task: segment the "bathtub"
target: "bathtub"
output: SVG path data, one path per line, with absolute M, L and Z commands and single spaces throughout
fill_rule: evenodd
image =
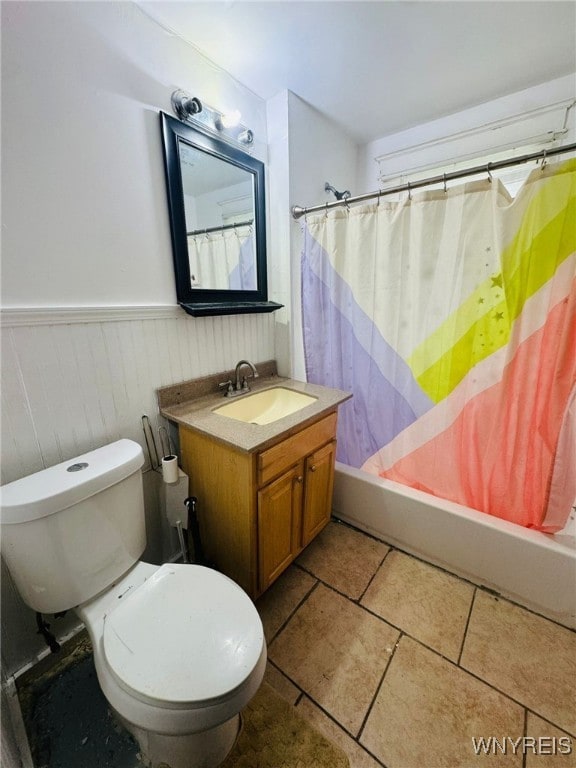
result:
M 568 526 L 561 532 L 552 535 L 540 533 L 358 470 L 337 462 L 335 480 L 333 510 L 336 517 L 404 551 L 496 592 L 534 611 L 571 628 L 576 628 L 576 521 L 573 514 Z

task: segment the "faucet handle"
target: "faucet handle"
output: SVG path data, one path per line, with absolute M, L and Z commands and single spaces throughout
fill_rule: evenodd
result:
M 217 384 L 220 389 L 226 388 L 225 396 L 229 396 L 229 394 L 234 392 L 234 388 L 231 380 L 227 380 L 227 381 Z

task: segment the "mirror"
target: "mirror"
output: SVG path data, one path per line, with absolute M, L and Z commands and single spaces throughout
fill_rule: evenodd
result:
M 283 305 L 267 301 L 267 280 L 265 219 L 264 164 L 241 150 L 203 130 L 161 113 L 165 165 L 176 285 L 178 301 L 185 311 L 194 316 L 274 311 Z

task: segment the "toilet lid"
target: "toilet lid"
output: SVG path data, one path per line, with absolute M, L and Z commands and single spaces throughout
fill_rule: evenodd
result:
M 214 702 L 242 685 L 258 663 L 264 644 L 262 624 L 252 601 L 240 587 L 222 574 L 202 566 L 166 564 L 160 567 L 151 577 L 104 618 L 103 651 L 110 669 L 120 684 L 137 698 L 158 705 L 168 701 L 173 706 Z

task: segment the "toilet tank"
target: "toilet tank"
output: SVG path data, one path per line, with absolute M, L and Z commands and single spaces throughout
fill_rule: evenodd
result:
M 143 490 L 141 468 L 145 460 L 140 445 L 128 439 L 123 439 L 0 487 L 0 516 L 3 556 L 22 598 L 35 611 L 53 613 L 69 609 L 88 600 L 105 589 L 132 567 L 139 559 L 146 545 Z

